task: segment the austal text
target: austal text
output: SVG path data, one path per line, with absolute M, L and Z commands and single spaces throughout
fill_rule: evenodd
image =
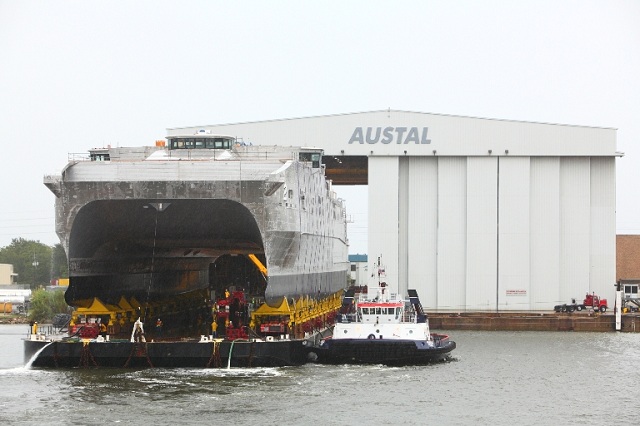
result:
M 420 128 L 416 127 L 365 127 L 356 127 L 348 143 L 351 144 L 355 143 L 364 144 L 375 144 L 379 142 L 383 144 L 388 144 L 392 143 L 401 144 L 407 144 L 411 143 L 418 144 L 430 144 L 431 140 L 427 138 L 428 131 L 427 127 Z

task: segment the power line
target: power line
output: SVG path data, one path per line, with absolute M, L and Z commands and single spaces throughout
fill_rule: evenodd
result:
M 4 219 L 0 219 L 0 223 L 5 222 L 23 222 L 27 221 L 46 220 L 53 220 L 56 218 L 54 217 L 41 217 L 37 218 L 18 218 Z
M 5 229 L 13 229 L 34 228 L 39 228 L 46 227 L 52 229 L 53 227 L 53 223 L 47 223 L 49 224 L 45 224 L 25 225 L 18 225 L 4 226 L 0 226 L 0 230 Z

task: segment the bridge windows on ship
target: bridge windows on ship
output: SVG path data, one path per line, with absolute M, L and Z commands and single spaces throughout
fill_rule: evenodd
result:
M 233 138 L 217 137 L 215 138 L 169 138 L 169 148 L 172 149 L 231 149 L 233 141 Z
M 319 168 L 322 157 L 320 152 L 300 152 L 299 155 L 299 161 L 307 162 L 311 162 L 312 166 L 312 168 Z
M 207 148 L 220 149 L 229 149 L 230 145 L 229 141 L 219 140 L 220 139 L 216 140 L 208 140 L 207 143 Z
M 110 157 L 109 150 L 108 148 L 97 148 L 89 151 L 90 159 L 91 161 L 100 162 L 106 161 L 110 161 Z
M 110 157 L 108 153 L 106 154 L 93 154 L 93 152 L 90 156 L 90 160 L 93 161 L 100 161 L 98 162 L 105 161 L 110 161 Z

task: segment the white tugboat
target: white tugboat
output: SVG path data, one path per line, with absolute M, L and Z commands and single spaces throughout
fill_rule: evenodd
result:
M 310 349 L 309 358 L 319 363 L 336 364 L 366 364 L 411 365 L 426 364 L 446 360 L 456 345 L 447 335 L 435 334 L 430 332 L 428 319 L 419 300 L 416 290 L 408 289 L 409 299 L 403 299 L 401 295 L 389 292 L 389 288 L 380 278 L 384 276 L 384 268 L 378 263 L 378 280 L 377 287 L 366 287 L 358 294 L 352 289 L 345 296 L 341 313 L 337 318 L 332 337 L 324 340 L 317 346 Z

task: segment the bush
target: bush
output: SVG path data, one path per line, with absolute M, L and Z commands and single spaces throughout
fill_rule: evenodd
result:
M 69 308 L 64 299 L 64 292 L 59 290 L 53 291 L 37 290 L 32 293 L 30 308 L 28 316 L 30 320 L 41 322 L 50 322 L 57 313 L 67 313 Z

